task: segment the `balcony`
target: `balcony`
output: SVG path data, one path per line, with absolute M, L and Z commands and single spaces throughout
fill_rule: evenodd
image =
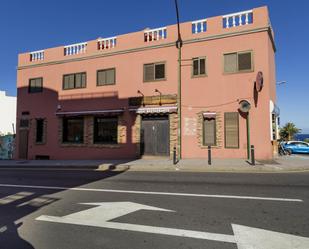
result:
M 48 62 L 65 60 L 68 58 L 74 58 L 90 56 L 95 56 L 106 53 L 110 53 L 142 48 L 166 44 L 173 44 L 177 39 L 177 25 L 171 25 L 169 26 L 151 29 L 148 28 L 137 32 L 105 38 L 99 38 L 95 40 L 42 50 L 21 54 L 19 60 L 19 66 L 24 66 Z M 182 39 L 186 41 L 229 34 L 237 31 L 243 31 L 260 28 L 266 28 L 270 26 L 267 7 L 261 7 L 255 9 L 214 17 L 200 19 L 180 24 Z

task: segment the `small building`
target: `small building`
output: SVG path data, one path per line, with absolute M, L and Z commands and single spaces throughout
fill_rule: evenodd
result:
M 131 159 L 149 156 L 172 156 L 173 148 L 181 148 L 181 158 L 207 158 L 207 148 L 211 145 L 213 158 L 247 158 L 249 145 L 255 145 L 256 159 L 271 159 L 273 155 L 273 145 L 276 138 L 274 126 L 278 114 L 275 107 L 276 97 L 275 50 L 274 35 L 266 6 L 251 10 L 182 23 L 180 27 L 183 41 L 181 67 L 181 73 L 178 69 L 178 49 L 174 46 L 177 39 L 177 25 L 173 25 L 79 43 L 19 54 L 17 76 L 18 99 L 17 110 L 17 158 L 38 159 Z M 179 72 L 182 80 L 180 92 L 178 86 Z
M 11 96 L 7 96 L 5 91 L 0 91 L 0 134 L 4 135 L 8 134 L 12 134 L 15 133 L 16 117 L 16 97 Z

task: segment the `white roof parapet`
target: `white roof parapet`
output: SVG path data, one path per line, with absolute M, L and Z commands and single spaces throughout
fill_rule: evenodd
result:
M 252 8 L 251 10 L 248 10 L 240 12 L 233 13 L 222 16 L 224 18 L 228 18 L 229 17 L 242 15 L 250 13 L 254 13 L 253 12 Z

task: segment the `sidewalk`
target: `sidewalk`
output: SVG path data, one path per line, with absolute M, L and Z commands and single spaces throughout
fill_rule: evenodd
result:
M 183 159 L 174 166 L 172 160 L 166 159 L 148 159 L 126 160 L 25 160 L 21 161 L 9 160 L 0 160 L 0 169 L 6 169 L 10 168 L 21 169 L 68 169 L 91 170 L 95 170 L 140 171 L 158 171 L 203 172 L 254 172 L 258 173 L 269 172 L 294 172 L 309 171 L 309 156 L 295 156 L 295 155 L 276 158 L 275 160 L 267 162 L 257 161 L 255 166 L 252 165 L 244 159 L 213 159 L 211 165 L 208 165 L 207 159 Z

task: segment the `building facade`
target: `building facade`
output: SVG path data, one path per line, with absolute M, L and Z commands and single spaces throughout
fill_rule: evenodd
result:
M 270 23 L 267 6 L 252 10 L 183 23 L 180 26 L 183 41 L 181 67 L 181 112 L 179 112 L 178 63 L 178 49 L 174 46 L 177 39 L 177 25 L 140 31 L 108 38 L 100 38 L 91 41 L 27 53 L 19 54 L 17 77 L 18 98 L 17 111 L 17 158 L 38 159 L 132 159 L 144 156 L 171 156 L 174 147 L 179 147 L 179 118 L 181 118 L 181 158 L 207 158 L 207 146 L 212 146 L 213 158 L 246 158 L 248 146 L 255 145 L 257 159 L 271 159 L 273 155 L 274 134 L 277 116 L 276 107 L 275 48 L 273 32 Z M 251 108 L 248 114 L 243 110 L 242 101 L 249 101 Z
M 16 101 L 17 103 L 16 97 L 11 96 L 7 96 L 5 91 L 0 91 L 0 135 L 12 134 L 15 133 L 16 121 Z

